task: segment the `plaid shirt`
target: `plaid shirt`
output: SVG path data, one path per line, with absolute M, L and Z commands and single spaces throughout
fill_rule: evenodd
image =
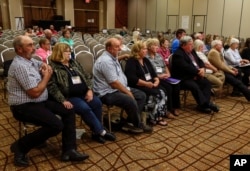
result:
M 48 96 L 47 88 L 38 98 L 33 98 L 29 97 L 26 91 L 33 88 L 37 87 L 37 86 L 42 79 L 42 77 L 39 71 L 42 62 L 34 59 L 28 60 L 22 57 L 18 56 L 16 56 L 13 60 L 13 61 L 9 69 L 8 76 L 8 80 L 7 87 L 9 94 L 9 105 L 17 105 L 26 103 L 31 102 L 41 102 L 47 100 Z

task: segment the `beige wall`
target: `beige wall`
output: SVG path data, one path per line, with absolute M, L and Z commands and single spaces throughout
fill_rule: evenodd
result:
M 166 31 L 169 27 L 172 31 L 183 26 L 188 26 L 187 33 L 192 33 L 195 31 L 205 31 L 206 33 L 217 34 L 226 36 L 233 35 L 241 37 L 250 37 L 250 24 L 249 20 L 250 12 L 248 8 L 250 5 L 250 0 L 129 0 L 129 6 L 128 27 L 131 28 L 134 26 L 139 26 L 142 30 L 147 29 L 151 29 L 157 31 Z M 186 22 L 185 24 L 183 21 L 183 15 Z M 145 10 L 146 12 L 145 16 L 142 16 Z
M 22 0 L 9 0 L 9 6 L 8 4 L 9 10 L 10 22 L 10 26 L 12 30 L 16 30 L 17 26 L 15 21 L 15 17 L 23 17 L 23 5 Z M 25 29 L 25 26 L 24 27 Z
M 64 0 L 64 16 L 65 20 L 70 20 L 71 25 L 73 26 L 75 25 L 74 20 L 75 22 L 74 15 L 74 4 L 73 0 Z

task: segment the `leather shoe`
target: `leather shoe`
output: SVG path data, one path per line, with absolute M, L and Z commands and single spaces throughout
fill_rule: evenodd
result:
M 105 140 L 114 141 L 116 140 L 116 136 L 112 133 L 109 132 L 105 132 L 107 133 L 103 136 Z
M 210 103 L 209 106 L 210 109 L 215 112 L 219 112 L 219 108 L 216 104 Z
M 105 137 L 100 136 L 102 135 L 96 134 L 92 134 L 92 140 L 96 141 L 102 144 L 103 144 L 107 141 L 103 138 Z
M 209 114 L 213 112 L 212 111 L 211 109 L 207 107 L 197 106 L 197 110 L 203 113 Z
M 21 152 L 20 148 L 18 144 L 18 141 L 17 141 L 13 143 L 10 148 L 11 152 L 15 153 L 14 154 L 14 164 L 17 166 L 25 167 L 29 166 L 28 157 L 27 158 L 26 153 Z
M 61 160 L 66 162 L 69 161 L 81 161 L 85 160 L 89 158 L 89 155 L 85 154 L 82 154 L 78 152 L 74 149 L 70 149 L 72 150 L 69 150 L 62 154 L 61 159 Z

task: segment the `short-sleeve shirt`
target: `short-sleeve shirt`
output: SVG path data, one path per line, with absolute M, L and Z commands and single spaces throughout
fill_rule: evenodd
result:
M 109 52 L 105 51 L 98 59 L 95 63 L 94 66 L 93 72 L 94 78 L 94 87 L 93 89 L 95 93 L 97 93 L 98 96 L 101 97 L 109 93 L 112 93 L 119 90 L 116 89 L 113 89 L 109 84 L 115 81 L 119 81 L 123 86 L 128 88 L 129 89 L 127 86 L 127 79 L 124 73 L 123 72 L 121 67 L 117 58 L 111 55 Z
M 159 74 L 165 73 L 166 69 L 166 66 L 164 61 L 160 54 L 156 53 L 155 57 L 153 58 L 152 58 L 147 54 L 146 58 L 147 57 L 149 59 L 153 66 L 156 73 Z
M 46 88 L 41 95 L 37 98 L 32 98 L 25 92 L 28 90 L 37 87 L 37 86 L 42 79 L 42 77 L 40 73 L 40 69 L 42 62 L 34 59 L 32 58 L 29 60 L 19 56 L 16 56 L 13 60 L 12 64 L 10 66 L 8 74 L 8 81 L 7 86 L 9 94 L 9 105 L 17 105 L 26 103 L 31 102 L 41 102 L 47 100 L 48 96 L 48 93 Z

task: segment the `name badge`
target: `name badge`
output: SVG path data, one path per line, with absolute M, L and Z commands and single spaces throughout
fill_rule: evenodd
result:
M 160 67 L 156 67 L 156 72 L 158 73 L 162 73 L 162 68 Z
M 145 74 L 145 79 L 148 80 L 146 81 L 151 80 L 151 76 L 150 73 L 146 73 L 148 74 Z
M 78 84 L 82 83 L 82 82 L 80 78 L 80 76 L 72 76 L 71 78 L 72 80 L 73 85 L 74 84 Z

